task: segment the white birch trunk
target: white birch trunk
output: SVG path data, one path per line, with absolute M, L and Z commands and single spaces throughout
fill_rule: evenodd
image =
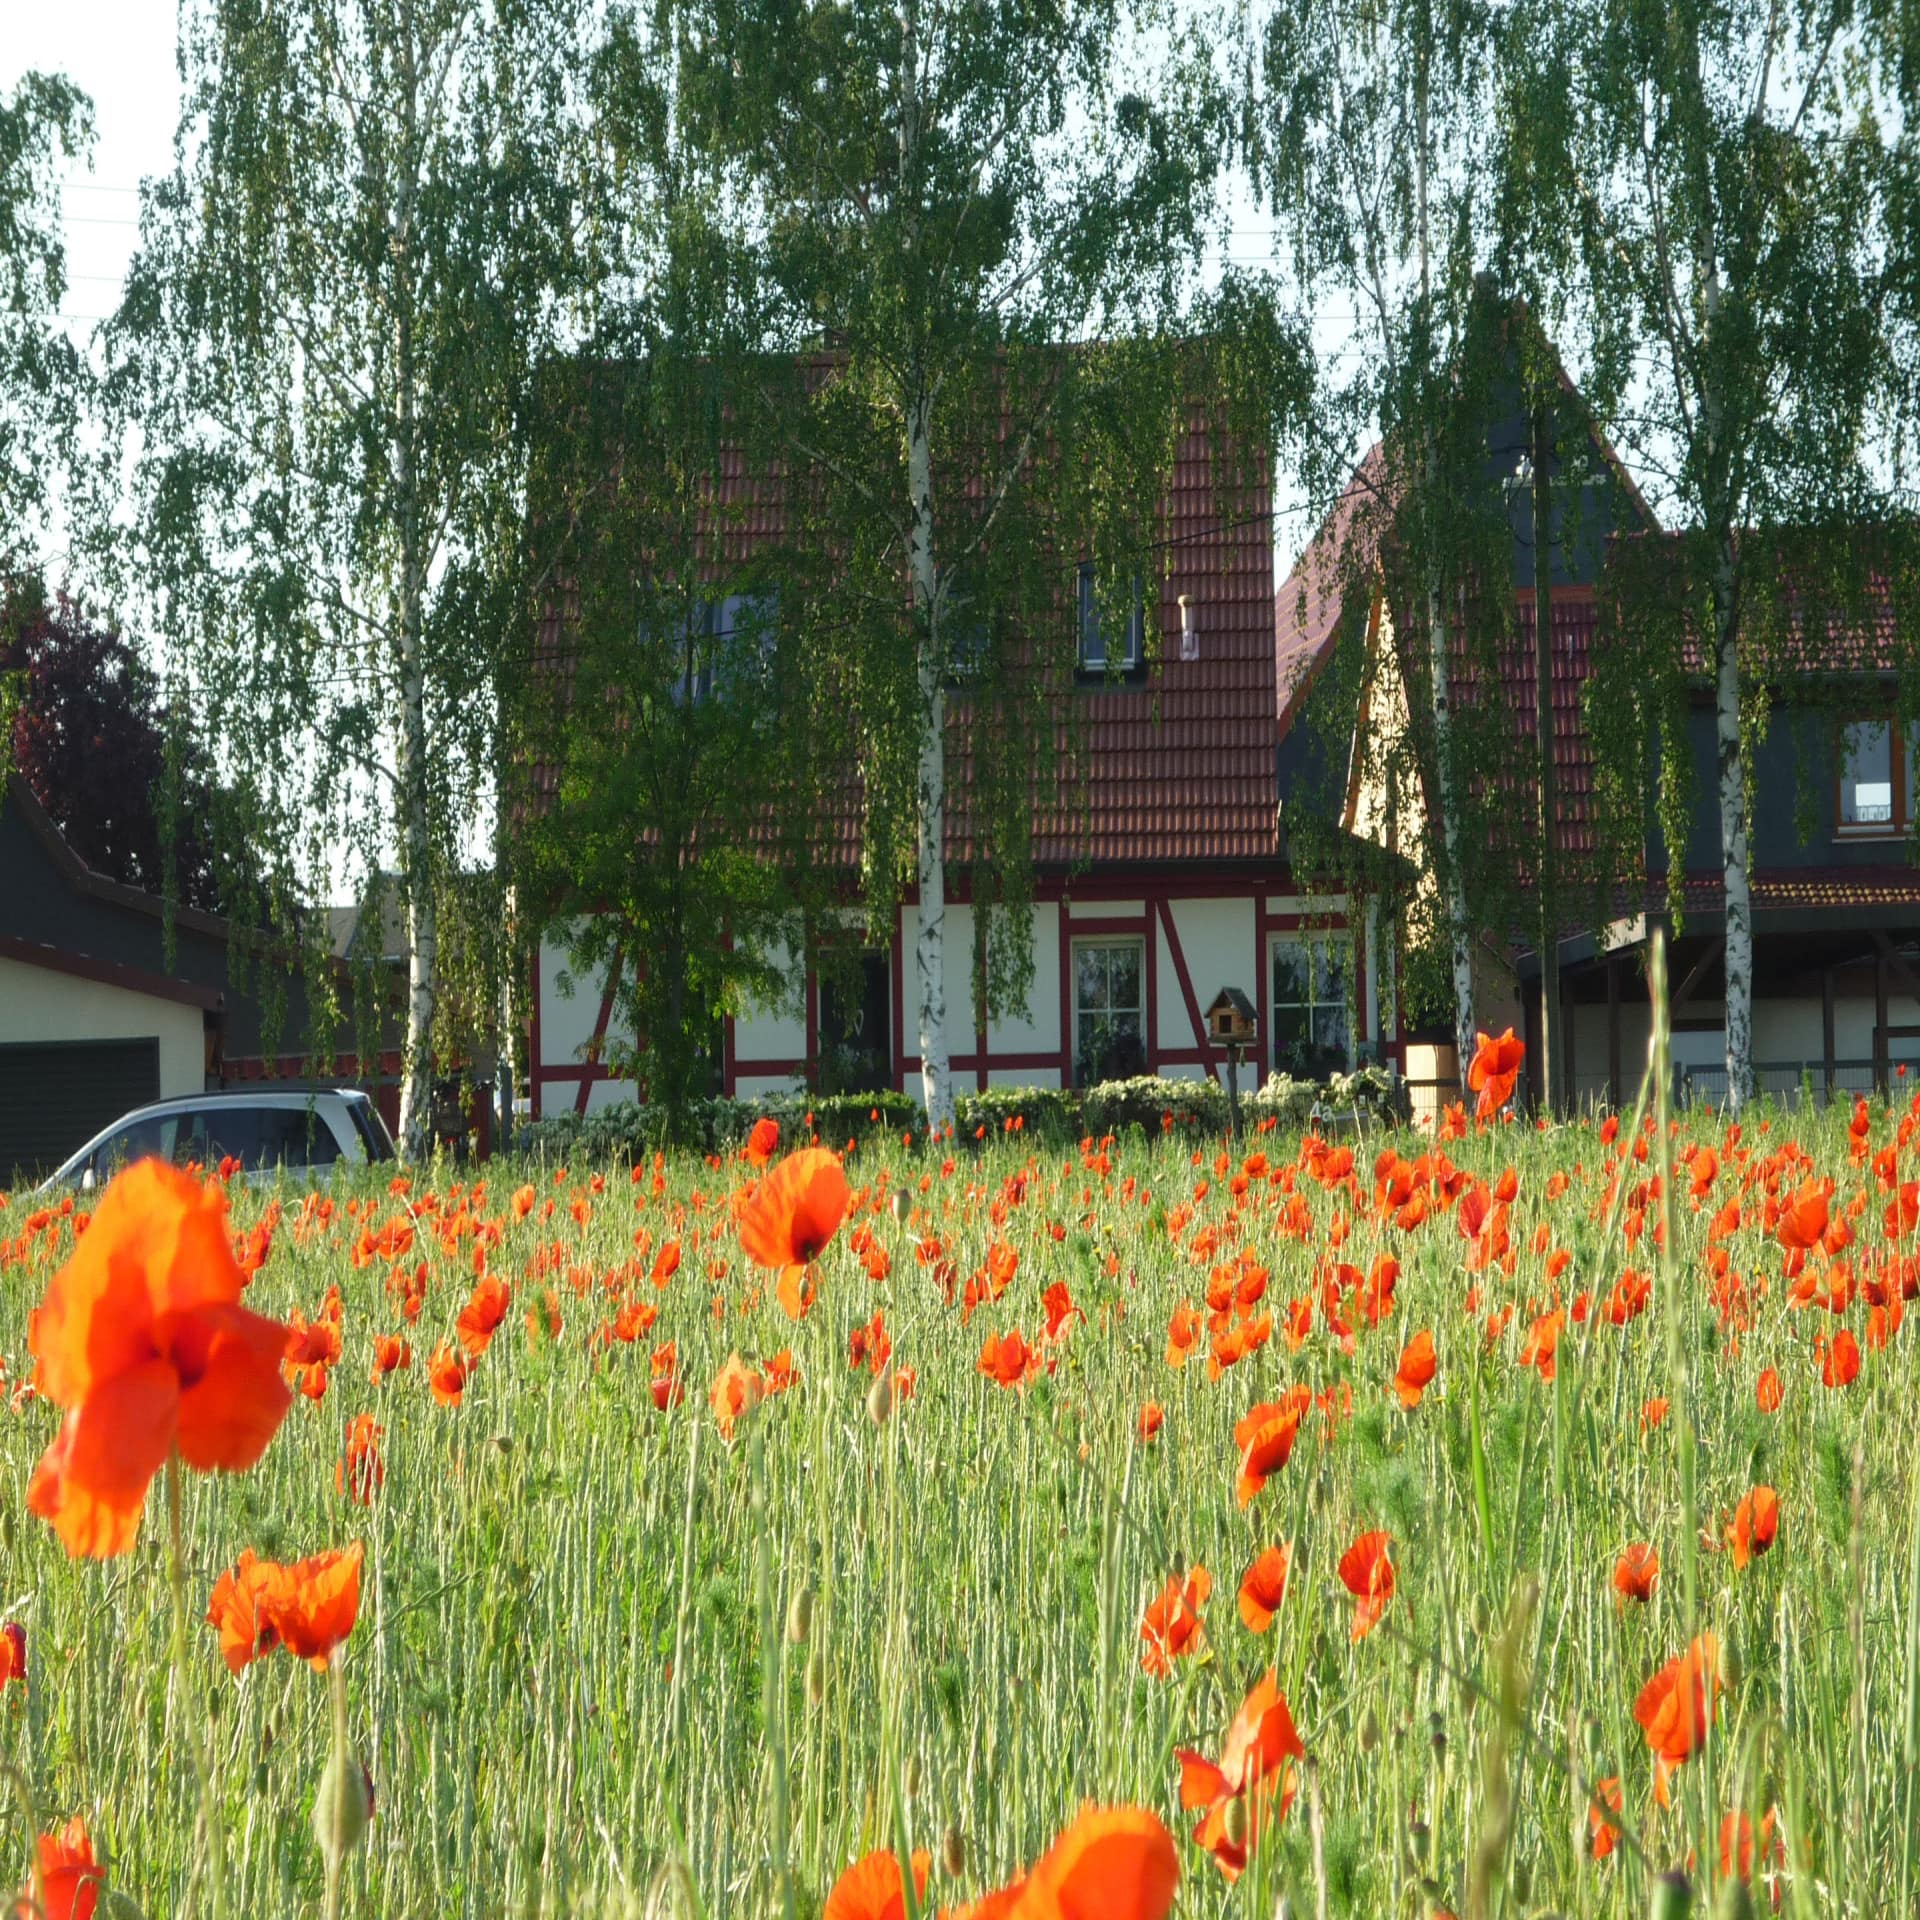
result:
M 1454 998 L 1454 1020 L 1463 1092 L 1476 1034 L 1471 925 L 1462 862 L 1459 816 L 1453 762 L 1447 625 L 1440 595 L 1429 593 L 1428 624 L 1434 745 L 1444 859 L 1444 904 L 1448 930 Z
M 938 1129 L 951 1121 L 953 1109 L 944 985 L 945 819 L 944 686 L 939 645 L 939 583 L 934 543 L 930 398 L 923 388 L 912 397 L 908 411 L 908 473 L 912 510 L 909 559 L 918 651 L 917 670 L 922 729 L 919 743 L 916 863 L 918 914 L 915 953 L 919 1046 L 925 1107 L 930 1128 Z
M 1725 906 L 1725 1052 L 1728 1110 L 1738 1115 L 1751 1095 L 1753 952 L 1748 806 L 1741 743 L 1741 696 L 1734 563 L 1729 542 L 1717 558 L 1715 601 L 1715 726 Z M 1684 849 L 1672 849 L 1668 859 L 1684 858 Z

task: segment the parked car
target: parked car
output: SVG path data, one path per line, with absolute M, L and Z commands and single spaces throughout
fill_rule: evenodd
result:
M 277 1171 L 323 1174 L 340 1165 L 357 1166 L 393 1160 L 394 1142 L 368 1094 L 355 1088 L 283 1088 L 214 1092 L 159 1101 L 127 1113 L 80 1148 L 40 1188 L 74 1185 L 86 1191 L 105 1183 L 120 1166 L 150 1156 L 212 1168 L 227 1160 L 237 1160 L 247 1178 L 271 1179 Z

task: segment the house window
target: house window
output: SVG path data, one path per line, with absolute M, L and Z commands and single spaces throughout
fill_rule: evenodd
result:
M 1274 1069 L 1299 1077 L 1318 1078 L 1347 1068 L 1351 1055 L 1349 996 L 1350 944 L 1345 934 L 1315 934 L 1276 939 L 1271 946 L 1272 987 L 1270 1017 Z
M 1074 949 L 1074 1077 L 1076 1085 L 1089 1086 L 1102 1081 L 1135 1077 L 1146 1072 L 1143 943 L 1137 940 L 1075 943 Z
M 718 602 L 697 601 L 674 635 L 675 661 L 669 691 L 674 704 L 698 704 L 726 693 L 749 674 L 766 675 L 773 664 L 777 607 L 774 595 L 731 595 Z
M 1144 643 L 1144 603 L 1139 579 L 1134 580 L 1131 610 L 1117 632 L 1110 609 L 1103 621 L 1092 563 L 1083 561 L 1078 570 L 1078 654 L 1080 671 L 1087 674 L 1134 673 L 1142 666 Z
M 1860 720 L 1843 726 L 1839 745 L 1838 822 L 1841 833 L 1870 836 L 1906 833 L 1915 817 L 1915 763 L 1920 760 L 1920 722 L 1900 728 L 1885 720 Z

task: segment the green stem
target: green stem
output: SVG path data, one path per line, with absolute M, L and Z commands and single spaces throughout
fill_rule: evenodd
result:
M 192 1710 L 197 1703 L 189 1652 L 189 1623 L 183 1517 L 183 1480 L 178 1452 L 169 1454 L 166 1470 L 169 1529 L 169 1582 L 172 1600 L 173 1628 L 172 1653 L 192 1759 L 200 1787 L 202 1819 L 207 1844 L 210 1904 L 215 1920 L 224 1920 L 226 1912 L 226 1871 L 224 1834 L 205 1729 Z
M 344 1831 L 348 1816 L 348 1799 L 352 1783 L 350 1770 L 354 1764 L 349 1748 L 347 1702 L 343 1666 L 336 1651 L 328 1665 L 334 1756 L 334 1763 L 329 1772 L 334 1798 L 329 1825 L 336 1837 Z M 325 1848 L 325 1920 L 341 1920 L 347 1849 L 337 1844 Z

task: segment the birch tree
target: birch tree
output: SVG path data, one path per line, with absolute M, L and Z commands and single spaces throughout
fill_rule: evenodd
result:
M 1725 901 L 1725 1058 L 1729 1105 L 1736 1113 L 1753 1092 L 1753 953 L 1749 762 L 1778 630 L 1765 611 L 1782 600 L 1782 534 L 1817 542 L 1880 516 L 1886 504 L 1880 438 L 1890 394 L 1884 300 L 1889 260 L 1881 199 L 1889 150 L 1871 18 L 1830 0 L 1658 0 L 1536 0 L 1512 36 L 1513 111 L 1525 117 L 1529 196 L 1541 235 L 1560 235 L 1563 270 L 1580 278 L 1590 396 L 1628 462 L 1654 479 L 1677 540 L 1626 572 L 1619 645 L 1602 650 L 1596 718 L 1639 716 L 1613 756 L 1615 782 L 1637 786 L 1646 765 L 1647 725 L 1659 726 L 1669 885 L 1676 912 L 1684 873 L 1687 766 L 1682 719 L 1688 685 L 1705 682 L 1713 708 L 1715 796 Z M 1667 689 L 1665 712 L 1650 710 L 1648 688 Z
M 144 185 L 140 240 L 120 312 L 108 330 L 110 400 L 132 461 L 132 538 L 110 529 L 102 562 L 170 639 L 171 690 L 209 726 L 225 762 L 251 775 L 262 835 L 299 853 L 314 885 L 342 861 L 396 867 L 408 932 L 402 1149 L 418 1153 L 426 1140 L 441 960 L 439 904 L 464 848 L 469 862 L 492 792 L 496 676 L 526 633 L 525 470 L 536 370 L 565 322 L 576 273 L 572 82 L 589 22 L 575 0 L 189 0 L 180 17 L 184 99 L 172 173 Z
M 1001 995 L 1018 1004 L 1032 971 L 1024 887 L 1035 813 L 1053 808 L 1048 768 L 1071 702 L 1076 561 L 1093 565 L 1102 613 L 1119 621 L 1156 571 L 1154 515 L 1200 368 L 1167 347 L 1171 334 L 1198 325 L 1192 282 L 1209 230 L 1224 127 L 1206 49 L 1188 27 L 1128 0 L 1067 0 L 1039 10 L 920 0 L 686 0 L 676 9 L 686 64 L 682 109 L 746 204 L 742 247 L 771 297 L 768 376 L 748 403 L 778 421 L 795 480 L 788 535 L 833 552 L 840 577 L 816 604 L 813 655 L 849 720 L 846 754 L 861 776 L 863 895 L 877 931 L 909 883 L 917 896 L 917 931 L 910 977 L 927 1111 L 935 1127 L 952 1116 L 945 968 L 951 749 L 966 755 L 966 837 L 976 909 L 990 919 L 976 1015 Z M 1300 383 L 1287 374 L 1249 388 L 1258 410 L 1297 406 Z M 1283 369 L 1298 368 L 1283 328 L 1249 327 Z M 784 392 L 770 369 L 811 356 Z
M 1369 438 L 1380 436 L 1383 457 L 1364 476 L 1366 494 L 1341 564 L 1362 573 L 1369 591 L 1385 558 L 1400 570 L 1389 586 L 1392 616 L 1418 623 L 1425 713 L 1416 715 L 1427 761 L 1420 769 L 1436 831 L 1427 840 L 1445 931 L 1454 1030 L 1463 1068 L 1474 1048 L 1476 907 L 1468 817 L 1472 756 L 1461 749 L 1451 646 L 1463 602 L 1480 581 L 1508 577 L 1484 482 L 1486 368 L 1469 362 L 1495 331 L 1474 325 L 1490 147 L 1495 11 L 1472 0 L 1279 0 L 1255 25 L 1258 55 L 1249 92 L 1252 174 L 1276 220 L 1276 248 L 1299 286 L 1336 312 L 1343 345 L 1323 366 L 1311 479 L 1322 502 L 1337 500 Z
M 0 575 L 17 573 L 33 565 L 32 536 L 44 529 L 50 477 L 60 466 L 55 451 L 71 446 L 77 409 L 85 391 L 85 370 L 74 342 L 58 328 L 56 316 L 66 289 L 65 252 L 61 233 L 59 165 L 81 158 L 91 146 L 91 109 L 84 95 L 61 76 L 27 73 L 9 93 L 0 92 Z

